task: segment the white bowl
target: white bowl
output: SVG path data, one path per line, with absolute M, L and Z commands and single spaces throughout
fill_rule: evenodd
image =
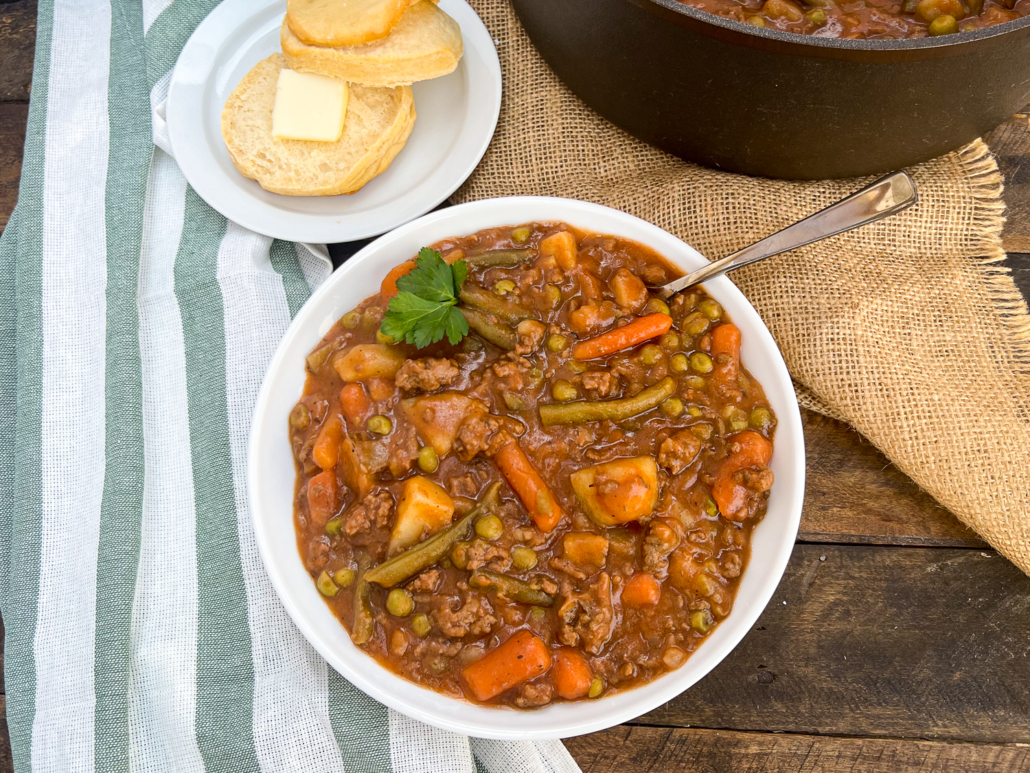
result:
M 389 672 L 352 643 L 346 631 L 321 598 L 298 553 L 293 516 L 295 470 L 287 430 L 289 413 L 305 387 L 305 357 L 340 316 L 377 291 L 388 270 L 415 255 L 420 248 L 450 236 L 466 235 L 490 227 L 559 220 L 588 232 L 616 235 L 644 243 L 687 272 L 706 264 L 706 259 L 683 241 L 636 217 L 594 204 L 539 196 L 478 201 L 432 213 L 384 235 L 353 256 L 320 287 L 298 313 L 274 355 L 257 402 L 250 439 L 248 488 L 257 542 L 268 574 L 285 608 L 310 643 L 346 679 L 373 698 L 410 717 L 444 729 L 483 738 L 514 740 L 563 738 L 601 730 L 632 719 L 667 702 L 694 684 L 724 659 L 753 626 L 773 594 L 787 565 L 799 526 L 804 488 L 804 447 L 800 415 L 790 377 L 775 342 L 755 310 L 725 276 L 706 283 L 705 289 L 719 301 L 742 331 L 742 357 L 747 368 L 759 380 L 778 419 L 772 468 L 776 476 L 765 518 L 754 531 L 751 561 L 741 580 L 733 610 L 682 667 L 646 685 L 597 700 L 556 704 L 528 712 L 484 707 L 438 694 Z

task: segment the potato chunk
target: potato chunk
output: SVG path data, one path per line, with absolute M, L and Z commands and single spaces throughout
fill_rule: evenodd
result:
M 651 514 L 657 504 L 659 493 L 657 465 L 653 457 L 642 456 L 616 460 L 607 463 L 581 469 L 571 475 L 570 481 L 582 507 L 589 517 L 601 526 L 611 526 L 641 519 Z
M 577 246 L 575 237 L 570 231 L 561 231 L 550 235 L 539 243 L 539 252 L 546 256 L 553 256 L 564 270 L 569 271 L 577 265 Z
M 580 566 L 586 566 L 600 568 L 604 566 L 606 561 L 609 545 L 608 539 L 601 535 L 586 533 L 569 533 L 564 536 L 563 541 L 564 558 Z
M 341 356 L 335 359 L 334 366 L 340 377 L 346 382 L 353 382 L 379 378 L 393 379 L 406 359 L 404 353 L 392 346 L 377 344 L 359 344 L 349 349 Z
M 455 508 L 453 500 L 442 487 L 422 476 L 416 476 L 405 481 L 401 498 L 397 508 L 397 518 L 392 530 L 388 547 L 388 554 L 393 555 L 448 526 L 451 522 Z
M 445 392 L 439 394 L 402 400 L 400 406 L 405 415 L 415 428 L 423 443 L 432 447 L 440 458 L 450 452 L 462 421 L 469 416 L 487 414 L 487 407 L 482 403 L 459 393 Z

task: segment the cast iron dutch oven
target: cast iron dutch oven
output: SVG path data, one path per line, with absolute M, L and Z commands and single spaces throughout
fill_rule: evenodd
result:
M 760 176 L 796 179 L 816 179 L 880 173 L 914 164 L 953 150 L 990 130 L 1030 101 L 1030 17 L 968 33 L 911 40 L 848 40 L 821 38 L 754 27 L 698 11 L 673 0 L 511 0 L 526 30 L 545 60 L 572 90 L 604 117 L 638 137 L 684 159 L 720 169 Z

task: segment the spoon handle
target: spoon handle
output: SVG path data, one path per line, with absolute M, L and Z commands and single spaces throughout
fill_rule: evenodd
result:
M 657 294 L 664 299 L 680 291 L 733 270 L 899 213 L 917 202 L 918 197 L 914 181 L 905 171 L 899 171 L 886 176 L 857 192 L 831 205 L 820 211 L 707 266 L 657 289 Z

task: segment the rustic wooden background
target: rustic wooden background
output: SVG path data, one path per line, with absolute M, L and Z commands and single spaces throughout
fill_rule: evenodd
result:
M 848 426 L 805 411 L 808 475 L 801 531 L 788 570 L 772 602 L 753 631 L 719 667 L 686 694 L 627 725 L 565 742 L 588 773 L 632 773 L 652 771 L 807 773 L 815 771 L 893 773 L 902 770 L 987 772 L 1030 771 L 1030 579 L 993 551 L 901 473 Z M 36 0 L 0 0 L 0 230 L 16 202 L 34 51 Z M 1006 177 L 1008 214 L 1005 241 L 1010 265 L 1025 296 L 1030 293 L 1030 105 L 987 137 Z M 13 769 L 5 725 L 0 727 L 0 773 Z

